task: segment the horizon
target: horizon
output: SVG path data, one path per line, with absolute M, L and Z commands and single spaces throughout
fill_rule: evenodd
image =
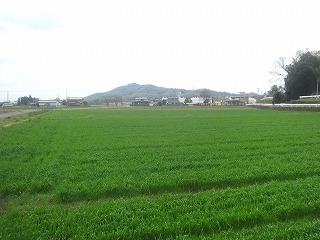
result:
M 145 84 L 133 83 L 129 83 L 124 85 L 118 86 L 108 91 L 103 91 L 87 94 L 89 95 L 83 96 L 84 95 L 78 96 L 72 95 L 72 96 L 67 93 L 63 96 L 57 95 L 57 97 L 49 98 L 41 98 L 39 97 L 35 94 L 30 94 L 33 93 L 37 93 L 41 92 L 42 94 L 42 91 L 31 92 L 28 95 L 28 91 L 2 91 L 6 97 L 4 100 L 4 98 L 0 98 L 0 102 L 4 102 L 7 101 L 7 95 L 9 95 L 9 97 L 9 101 L 13 102 L 18 100 L 18 98 L 23 97 L 27 97 L 31 96 L 33 98 L 37 98 L 40 100 L 49 100 L 60 99 L 62 100 L 67 98 L 77 97 L 81 97 L 85 98 L 95 94 L 106 93 L 112 91 L 117 88 L 122 87 L 128 86 L 134 84 L 136 84 L 140 86 L 145 86 L 149 85 L 161 88 L 170 89 L 174 89 L 192 91 L 197 91 L 203 89 L 208 89 L 211 91 L 219 92 L 223 93 L 232 94 L 239 94 L 243 92 L 247 93 L 248 94 L 254 93 L 255 94 L 262 95 L 266 93 L 266 92 L 262 93 L 252 92 L 239 91 L 237 92 L 217 91 L 213 89 L 206 88 L 188 89 L 179 87 L 175 88 L 170 88 L 163 86 L 158 86 L 154 84 Z M 15 95 L 19 95 L 16 99 L 12 99 L 15 97 L 11 97 L 10 96 L 12 96 L 12 92 L 14 96 Z M 23 95 L 18 94 L 20 93 L 27 93 Z M 75 92 L 80 92 L 78 91 L 72 91 Z

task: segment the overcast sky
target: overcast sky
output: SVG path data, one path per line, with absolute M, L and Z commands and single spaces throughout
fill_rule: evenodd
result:
M 297 50 L 319 50 L 320 36 L 320 0 L 240 0 L 54 0 L 2 0 L 0 4 L 0 100 L 6 100 L 8 90 L 11 101 L 20 96 L 30 95 L 44 99 L 59 97 L 65 99 L 66 91 L 70 97 L 89 95 L 96 92 L 104 92 L 128 83 L 151 84 L 158 86 L 191 89 L 207 88 L 218 91 L 238 92 L 243 91 L 264 92 L 270 89 L 271 72 L 275 60 L 282 56 L 289 57 L 293 56 Z

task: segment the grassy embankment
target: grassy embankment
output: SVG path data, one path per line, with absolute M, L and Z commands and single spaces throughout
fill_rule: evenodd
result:
M 0 238 L 22 239 L 43 238 L 105 238 L 109 239 L 192 238 L 250 238 L 254 239 L 287 238 L 318 238 L 320 233 L 320 200 L 318 196 L 320 188 L 319 138 L 318 121 L 320 115 L 316 112 L 293 112 L 223 109 L 215 110 L 209 109 L 150 109 L 55 111 L 35 118 L 31 121 L 1 129 L 0 193 L 1 199 Z
M 1 109 L 0 107 L 0 115 L 5 114 L 18 113 L 17 115 L 4 117 L 0 117 L 0 128 L 11 126 L 11 125 L 21 123 L 25 121 L 28 121 L 36 117 L 47 113 L 53 110 L 51 109 L 40 109 L 20 108 L 16 107 L 14 108 L 7 108 Z M 23 112 L 25 111 L 31 111 L 29 112 Z
M 305 98 L 303 99 L 299 99 L 292 101 L 292 103 L 299 104 L 320 104 L 320 98 Z

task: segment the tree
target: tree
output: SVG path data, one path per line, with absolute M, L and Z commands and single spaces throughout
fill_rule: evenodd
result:
M 107 106 L 109 106 L 110 101 L 109 97 L 105 96 L 100 98 L 100 103 L 102 103 L 106 105 Z
M 282 84 L 283 80 L 285 79 L 288 74 L 287 63 L 287 59 L 284 57 L 280 57 L 279 59 L 275 61 L 274 66 L 275 69 L 272 71 L 270 71 L 270 74 L 274 76 L 276 78 L 272 80 L 275 83 Z
M 317 84 L 317 79 L 318 77 L 316 73 L 316 69 L 320 67 L 320 52 L 307 52 L 300 55 L 297 62 L 293 63 L 289 65 L 289 72 L 285 80 L 286 96 L 290 99 L 297 99 L 301 95 L 309 95 L 316 92 Z
M 204 100 L 204 103 L 207 104 L 210 102 L 211 94 L 211 90 L 207 89 L 202 89 L 200 92 L 200 98 L 201 96 Z
M 285 95 L 286 100 L 291 100 L 298 99 L 302 95 L 310 95 L 317 91 L 317 83 L 319 80 L 320 70 L 320 51 L 298 51 L 295 56 L 288 62 L 282 56 L 275 64 L 276 70 L 271 73 L 284 81 L 284 85 Z
M 269 90 L 269 96 L 270 94 L 273 98 L 273 101 L 271 102 L 276 103 L 280 103 L 285 101 L 284 89 L 280 86 L 274 85 L 271 88 L 270 92 Z
M 320 67 L 318 67 L 314 69 L 314 73 L 316 76 L 317 81 L 317 85 L 316 94 L 319 95 L 319 89 L 320 75 Z
M 122 106 L 123 103 L 123 99 L 121 95 L 117 94 L 113 96 L 113 99 L 116 106 L 119 104 L 117 103 L 121 103 Z
M 30 95 L 28 96 L 30 97 L 25 96 L 23 97 L 19 97 L 18 100 L 18 105 L 29 105 L 31 103 L 36 103 L 40 100 L 37 98 L 35 98 Z
M 191 103 L 192 102 L 190 98 L 186 97 L 184 103 L 184 104 Z

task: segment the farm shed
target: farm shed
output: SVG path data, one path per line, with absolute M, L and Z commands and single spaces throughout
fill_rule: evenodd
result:
M 60 103 L 56 100 L 39 100 L 38 105 L 39 103 L 39 106 L 53 107 L 57 107 L 59 104 Z
M 66 101 L 66 105 L 69 106 L 82 106 L 84 101 L 84 98 L 80 97 L 68 97 Z
M 12 107 L 15 105 L 11 102 L 3 102 L 2 105 L 2 107 Z

